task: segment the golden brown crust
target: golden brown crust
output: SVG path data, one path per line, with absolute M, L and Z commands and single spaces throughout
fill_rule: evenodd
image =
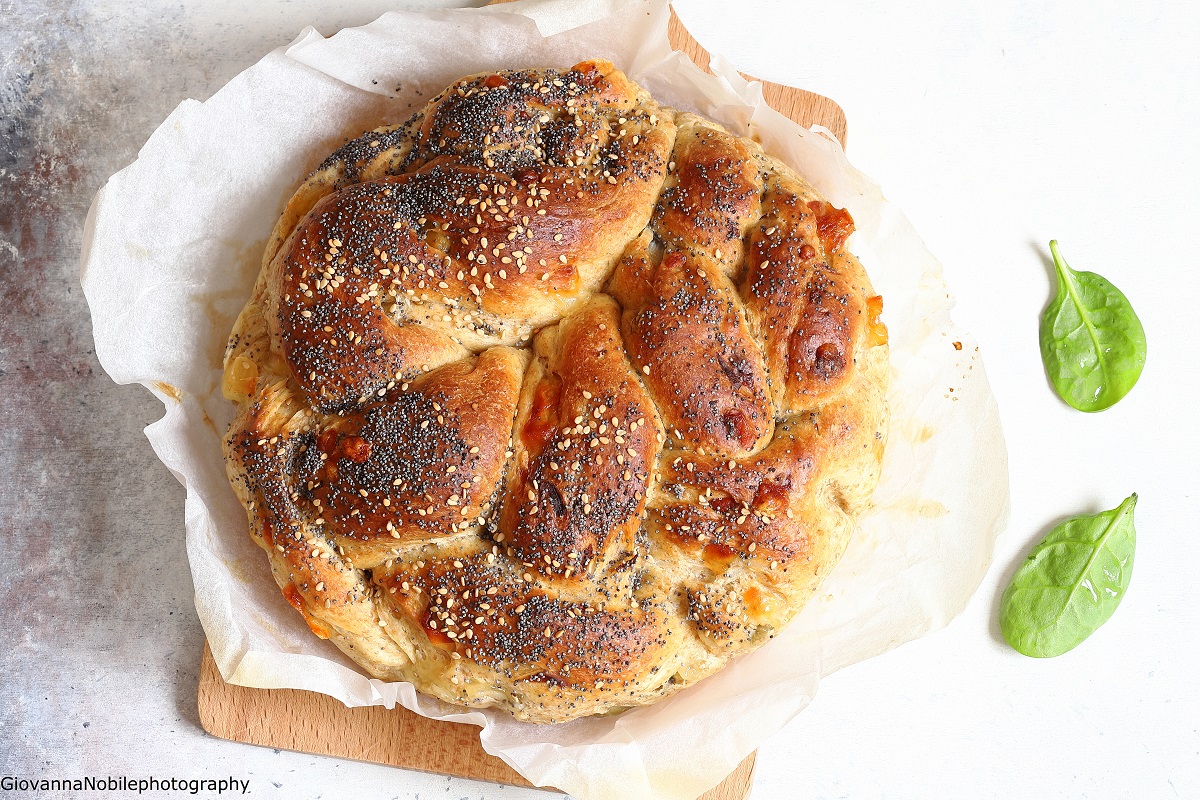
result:
M 516 435 L 514 465 L 495 537 L 511 556 L 542 575 L 592 582 L 606 565 L 632 552 L 655 462 L 663 439 L 654 405 L 630 365 L 621 340 L 619 309 L 611 298 L 598 294 L 583 308 L 554 327 L 540 333 L 534 350 L 547 366 L 530 372 L 531 384 Z
M 398 545 L 430 540 L 473 528 L 486 513 L 504 472 L 526 354 L 511 348 L 498 347 L 422 376 L 390 395 L 318 431 L 296 470 L 306 486 L 305 492 L 335 532 L 334 541 L 362 568 L 372 568 Z
M 282 592 L 313 628 L 377 677 L 409 682 L 453 704 L 505 708 L 521 719 L 550 723 L 652 702 L 696 681 L 770 638 L 798 612 L 840 556 L 878 478 L 886 421 L 887 346 L 880 301 L 845 244 L 854 222 L 757 145 L 696 116 L 663 109 L 608 62 L 594 61 L 566 70 L 529 70 L 469 77 L 451 86 L 405 124 L 371 131 L 334 152 L 291 198 L 268 243 L 259 281 L 229 340 L 223 389 L 241 405 L 225 441 L 229 474 Z
M 673 166 L 655 210 L 653 221 L 655 231 L 668 246 L 711 258 L 728 270 L 736 267 L 741 257 L 743 240 L 748 226 L 758 217 L 762 178 L 755 156 L 757 148 L 750 140 L 735 137 L 713 123 L 691 114 L 680 114 L 677 119 L 676 145 L 671 156 Z
M 579 690 L 592 690 L 597 681 L 613 682 L 617 686 L 634 681 L 666 644 L 663 607 L 653 604 L 635 607 L 616 598 L 590 598 L 591 602 L 571 599 L 528 581 L 483 556 L 398 562 L 392 568 L 376 571 L 376 578 L 397 610 L 422 628 L 434 646 L 511 677 L 516 683 L 550 683 Z
M 734 288 L 714 264 L 670 251 L 654 270 L 651 257 L 638 243 L 631 247 L 615 273 L 609 288 L 624 306 L 622 327 L 629 354 L 663 415 L 665 426 L 677 437 L 707 451 L 737 456 L 757 449 L 769 441 L 775 420 L 762 353 L 752 336 Z
M 444 92 L 406 126 L 384 133 L 372 132 L 346 148 L 316 176 L 324 187 L 332 178 L 335 191 L 318 202 L 285 241 L 273 261 L 273 314 L 278 345 L 311 403 L 322 411 L 345 408 L 421 371 L 461 358 L 467 350 L 523 341 L 538 327 L 558 319 L 594 291 L 626 244 L 647 223 L 665 174 L 675 128 L 651 101 L 610 64 L 586 62 L 566 72 L 534 71 L 466 78 Z M 379 169 L 399 169 L 367 183 L 345 182 Z M 392 148 L 390 157 L 371 153 Z

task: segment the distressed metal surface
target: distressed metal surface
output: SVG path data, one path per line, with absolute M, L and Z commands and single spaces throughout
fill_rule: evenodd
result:
M 254 796 L 342 796 L 349 785 L 359 797 L 541 797 L 545 794 L 222 742 L 203 735 L 196 717 L 196 685 L 203 635 L 192 606 L 192 587 L 183 546 L 183 489 L 158 461 L 140 431 L 163 414 L 160 403 L 141 387 L 118 387 L 103 373 L 93 353 L 89 315 L 78 281 L 82 227 L 92 197 L 110 175 L 130 162 L 153 130 L 185 97 L 204 99 L 246 67 L 311 24 L 326 33 L 369 21 L 396 4 L 387 2 L 201 3 L 31 0 L 0 4 L 0 476 L 0 544 L 0 775 L 51 778 L 110 776 L 249 779 Z

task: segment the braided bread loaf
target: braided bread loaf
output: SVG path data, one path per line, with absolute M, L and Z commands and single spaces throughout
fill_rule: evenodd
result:
M 877 481 L 886 421 L 887 346 L 879 304 L 858 261 L 843 248 L 853 221 L 757 145 L 697 116 L 661 107 L 610 63 L 595 60 L 564 71 L 532 70 L 467 77 L 448 88 L 404 125 L 377 129 L 335 151 L 291 198 L 269 241 L 261 275 L 227 348 L 224 390 L 241 408 L 224 442 L 229 476 L 285 596 L 317 635 L 331 640 L 375 677 L 405 681 L 452 704 L 504 708 L 523 720 L 554 722 L 650 703 L 696 681 L 770 638 L 799 611 L 837 561 Z

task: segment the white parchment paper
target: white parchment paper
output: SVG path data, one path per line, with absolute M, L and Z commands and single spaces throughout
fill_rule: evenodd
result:
M 291 687 L 327 693 L 351 706 L 400 704 L 424 715 L 480 725 L 483 745 L 537 785 L 556 786 L 582 800 L 659 798 L 691 800 L 721 780 L 751 751 L 806 707 L 821 676 L 941 627 L 962 610 L 984 574 L 1008 514 L 1007 457 L 997 412 L 974 341 L 949 320 L 950 299 L 939 265 L 903 216 L 825 134 L 803 130 L 764 104 L 758 84 L 747 84 L 729 64 L 714 58 L 715 77 L 702 73 L 666 42 L 667 5 L 661 0 L 527 0 L 498 8 L 388 14 L 369 25 L 324 38 L 311 28 L 231 81 L 207 102 L 184 101 L 153 134 L 134 163 L 111 178 L 96 198 L 86 225 L 82 280 L 93 318 L 98 358 L 117 383 L 143 383 L 164 401 L 167 414 L 145 431 L 157 454 L 186 488 L 185 527 L 199 615 L 221 673 L 232 683 L 265 688 Z M 264 556 L 247 534 L 245 514 L 226 481 L 219 441 L 234 408 L 220 396 L 221 359 L 227 335 L 257 276 L 263 245 L 283 204 L 306 174 L 343 140 L 384 122 L 401 121 L 443 87 L 467 73 L 508 68 L 569 65 L 598 55 L 612 60 L 666 104 L 696 111 L 762 141 L 768 151 L 791 164 L 835 204 L 849 208 L 859 229 L 850 243 L 883 296 L 892 349 L 891 432 L 874 511 L 864 517 L 848 551 L 819 594 L 778 638 L 715 675 L 655 706 L 548 727 L 516 722 L 502 712 L 461 710 L 417 694 L 411 685 L 368 679 L 330 643 L 318 640 L 280 596 Z

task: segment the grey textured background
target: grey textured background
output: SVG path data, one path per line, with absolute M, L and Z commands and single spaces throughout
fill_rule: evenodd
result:
M 78 281 L 82 226 L 93 196 L 110 175 L 130 163 L 153 130 L 185 98 L 205 99 L 236 74 L 311 24 L 326 34 L 371 20 L 399 4 L 382 2 L 269 4 L 206 2 L 201 4 L 34 0 L 0 3 L 0 476 L 0 526 L 5 560 L 0 575 L 0 775 L 46 778 L 110 775 L 249 778 L 255 795 L 339 796 L 348 783 L 377 796 L 530 797 L 530 792 L 222 743 L 201 733 L 196 712 L 196 687 L 203 634 L 192 607 L 192 587 L 183 544 L 183 489 L 157 460 L 140 430 L 162 415 L 161 404 L 141 387 L 116 387 L 95 360 L 88 311 Z M 319 761 L 327 778 L 315 783 L 305 769 Z

